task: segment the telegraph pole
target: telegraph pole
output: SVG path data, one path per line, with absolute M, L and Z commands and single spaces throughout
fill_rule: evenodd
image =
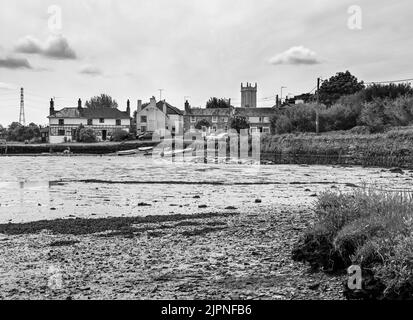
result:
M 319 92 L 321 79 L 319 78 L 321 77 L 317 78 L 317 98 L 316 115 L 316 134 L 319 134 Z
M 25 89 L 21 88 L 20 103 L 20 108 L 19 123 L 25 126 L 25 120 L 24 103 L 24 90 Z

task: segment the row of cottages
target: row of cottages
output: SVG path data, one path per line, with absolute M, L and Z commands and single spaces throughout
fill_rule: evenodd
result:
M 60 110 L 54 110 L 54 100 L 51 98 L 48 120 L 49 118 L 49 143 L 60 143 L 74 141 L 76 140 L 76 129 L 81 125 L 94 130 L 99 141 L 105 141 L 110 139 L 113 133 L 117 130 L 123 130 L 130 132 L 131 125 L 130 106 L 129 99 L 127 102 L 127 107 L 126 111 L 121 111 L 116 108 L 106 107 L 98 107 L 88 108 L 82 107 L 82 102 L 79 98 L 77 107 L 67 107 Z
M 236 116 L 243 116 L 250 122 L 250 132 L 253 133 L 257 132 L 264 133 L 271 133 L 271 117 L 275 115 L 276 109 L 274 108 L 237 108 L 233 107 L 227 108 L 217 108 L 213 109 L 197 108 L 191 108 L 188 102 L 185 103 L 184 126 L 185 131 L 194 131 L 198 122 L 205 120 L 209 123 L 209 127 L 202 129 L 208 132 L 227 131 L 230 127 L 231 119 Z
M 275 114 L 276 108 L 253 108 L 243 107 L 237 108 L 233 107 L 227 108 L 214 108 L 210 109 L 204 108 L 192 108 L 187 100 L 185 103 L 185 111 L 182 111 L 166 102 L 165 100 L 157 102 L 153 96 L 148 103 L 142 104 L 142 100 L 138 100 L 136 120 L 137 135 L 147 132 L 156 132 L 162 136 L 165 135 L 166 130 L 173 136 L 196 131 L 198 122 L 205 119 L 209 125 L 202 128 L 206 133 L 228 131 L 230 128 L 231 119 L 235 116 L 243 116 L 247 118 L 250 123 L 250 132 L 270 133 L 270 119 Z

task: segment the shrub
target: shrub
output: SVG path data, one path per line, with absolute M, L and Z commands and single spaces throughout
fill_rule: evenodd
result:
M 96 135 L 93 129 L 89 128 L 84 128 L 79 131 L 79 142 L 90 143 L 96 142 L 97 140 Z
M 284 115 L 280 115 L 280 116 L 276 118 L 271 121 L 273 128 L 273 132 L 278 134 L 291 133 L 293 129 L 293 126 L 291 121 L 288 117 Z
M 385 109 L 384 112 L 388 120 L 388 123 L 394 126 L 406 126 L 413 122 L 413 97 L 403 96 L 393 100 L 389 101 L 388 99 L 385 105 Z
M 111 137 L 111 141 L 112 140 L 117 142 L 127 140 L 129 139 L 129 133 L 127 131 L 119 129 L 118 129 L 114 131 Z
M 292 253 L 294 260 L 308 262 L 313 268 L 317 268 L 327 271 L 338 271 L 343 270 L 352 264 L 362 265 L 363 271 L 363 290 L 357 294 L 344 290 L 347 297 L 391 299 L 408 297 L 413 298 L 413 193 L 396 193 L 366 189 L 356 189 L 349 193 L 325 192 L 319 198 L 315 206 L 316 222 L 299 241 Z
M 326 109 L 322 114 L 322 119 L 325 121 L 323 126 L 325 131 L 348 130 L 356 126 L 357 126 L 357 121 L 361 113 L 361 109 L 356 106 L 350 106 L 342 104 L 335 104 L 330 108 Z
M 360 115 L 360 119 L 361 123 L 371 128 L 372 132 L 378 132 L 383 131 L 385 126 L 388 122 L 388 118 L 385 113 L 386 107 L 386 101 L 382 100 L 376 100 L 365 104 L 362 110 Z
M 290 107 L 283 112 L 284 115 L 290 119 L 292 125 L 293 131 L 304 132 L 315 132 L 315 126 L 316 112 L 315 105 L 311 104 L 299 104 Z

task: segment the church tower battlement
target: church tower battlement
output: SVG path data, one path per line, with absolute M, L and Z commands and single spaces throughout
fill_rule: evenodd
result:
M 257 84 L 256 82 L 254 87 L 251 83 L 247 83 L 245 87 L 242 82 L 241 85 L 241 107 L 244 108 L 256 108 L 257 106 Z

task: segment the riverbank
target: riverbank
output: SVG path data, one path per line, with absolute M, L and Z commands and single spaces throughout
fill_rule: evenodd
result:
M 0 156 L 28 155 L 32 155 L 32 156 L 45 154 L 54 155 L 52 154 L 62 153 L 69 148 L 71 153 L 76 154 L 90 154 L 95 155 L 115 153 L 121 151 L 135 149 L 142 147 L 149 147 L 157 145 L 159 142 L 145 141 L 126 141 L 122 142 L 113 142 L 89 143 L 75 143 L 53 144 L 34 144 L 8 143 L 7 146 L 0 146 Z
M 0 299 L 284 299 L 342 299 L 341 277 L 310 273 L 307 267 L 291 260 L 290 255 L 294 244 L 313 218 L 311 211 L 299 209 L 292 205 L 263 208 L 257 205 L 257 209 L 249 212 L 242 212 L 232 209 L 226 214 L 205 214 L 189 216 L 165 216 L 161 219 L 155 218 L 126 219 L 118 218 L 105 219 L 96 224 L 90 219 L 69 220 L 67 226 L 60 220 L 10 226 L 1 225 L 0 243 L 2 272 L 0 279 Z M 103 228 L 88 229 L 87 225 L 99 225 Z M 71 228 L 75 222 L 78 228 Z
M 400 167 L 409 169 L 413 169 L 413 130 L 410 128 L 395 128 L 385 133 L 375 134 L 355 134 L 347 131 L 326 133 L 318 135 L 314 134 L 292 134 L 269 136 L 262 137 L 261 146 L 261 160 L 268 161 L 275 164 L 300 164 L 341 165 L 352 165 L 374 167 Z

